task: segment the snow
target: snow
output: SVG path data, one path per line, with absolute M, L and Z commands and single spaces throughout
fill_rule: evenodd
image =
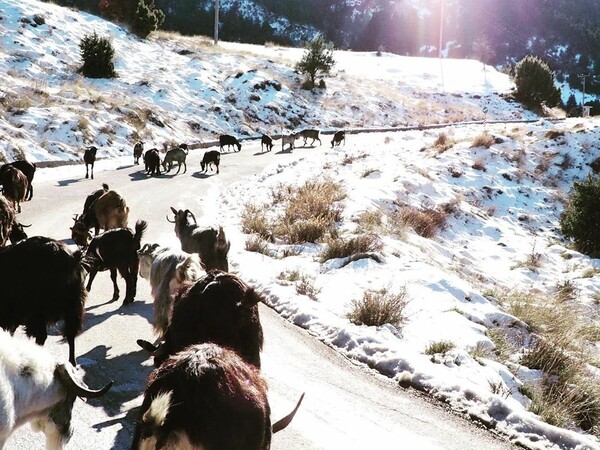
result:
M 533 449 L 600 449 L 599 439 L 575 429 L 568 430 L 547 425 L 527 409 L 531 401 L 518 388 L 538 375 L 514 362 L 506 364 L 470 353 L 474 348 L 495 349 L 486 332 L 499 327 L 526 327 L 489 292 L 536 292 L 550 296 L 559 280 L 571 280 L 579 290 L 578 301 L 595 311 L 596 277 L 582 277 L 583 271 L 597 268 L 598 262 L 570 250 L 557 231 L 562 202 L 574 181 L 587 177 L 600 135 L 594 119 L 543 120 L 505 98 L 513 86 L 510 78 L 477 61 L 406 57 L 335 51 L 336 67 L 326 90 L 313 93 L 299 91 L 300 78 L 292 69 L 304 50 L 221 42 L 217 49 L 198 39 L 178 37 L 140 41 L 117 26 L 90 15 L 31 0 L 4 0 L 0 6 L 0 73 L 5 81 L 0 87 L 0 152 L 10 161 L 23 152 L 32 162 L 77 160 L 86 145 L 98 145 L 105 171 L 117 167 L 121 157 L 131 155 L 134 140 L 143 139 L 149 148 L 173 141 L 207 143 L 223 132 L 249 137 L 314 126 L 325 130 L 436 124 L 452 121 L 481 121 L 432 130 L 415 129 L 382 133 L 348 134 L 344 146 L 330 148 L 328 135 L 323 135 L 322 152 L 294 163 L 273 165 L 262 173 L 222 188 L 223 206 L 215 219 L 223 224 L 231 241 L 230 259 L 233 270 L 265 293 L 268 303 L 284 317 L 347 356 L 407 385 L 426 391 L 458 411 L 492 424 L 512 441 Z M 247 204 L 264 205 L 270 219 L 282 212 L 271 194 L 282 186 L 297 187 L 314 178 L 331 178 L 344 188 L 340 236 L 355 236 L 358 216 L 365 211 L 380 211 L 384 224 L 377 232 L 383 244 L 382 260 L 362 259 L 345 265 L 341 260 L 319 261 L 326 244 L 295 245 L 293 256 L 284 256 L 288 246 L 281 242 L 268 243 L 270 256 L 246 251 L 240 218 Z M 345 317 L 353 300 L 359 300 L 365 292 L 380 289 L 393 293 L 406 291 L 405 323 L 400 327 L 354 325 Z M 86 80 L 76 73 L 79 62 L 77 43 L 90 29 L 111 37 L 116 53 L 116 80 Z M 392 214 L 400 204 L 420 208 L 448 206 L 446 225 L 431 238 L 423 238 L 408 228 L 404 234 L 391 231 Z M 307 276 L 319 290 L 315 299 L 296 293 L 297 282 L 284 279 L 292 271 Z M 39 169 L 37 177 L 57 179 L 71 173 L 71 166 Z M 425 348 L 442 340 L 455 345 L 447 354 L 426 355 Z M 497 139 L 491 147 L 472 147 L 472 142 L 485 130 Z M 435 148 L 433 142 L 444 132 L 455 144 L 444 152 Z M 38 13 L 45 15 L 47 24 L 34 27 L 20 20 Z M 533 254 L 539 254 L 543 265 L 534 272 L 522 263 Z M 552 129 L 564 132 L 557 138 L 546 137 Z M 491 123 L 526 119 L 524 123 Z M 141 128 L 135 117 L 148 124 Z

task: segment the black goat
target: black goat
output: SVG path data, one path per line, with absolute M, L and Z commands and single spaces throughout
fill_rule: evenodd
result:
M 134 160 L 134 164 L 139 164 L 139 160 L 142 156 L 143 152 L 143 142 L 139 141 L 134 146 L 133 152 Z
M 62 334 L 69 344 L 69 361 L 75 366 L 75 350 L 74 345 L 75 337 L 81 332 L 84 312 L 84 306 L 87 296 L 84 286 L 84 268 L 79 258 L 73 255 L 65 244 L 47 237 L 31 237 L 0 251 L 0 326 L 12 333 L 21 325 L 25 325 L 27 337 L 35 337 L 37 344 L 43 345 L 47 337 L 47 326 L 63 320 L 64 324 Z
M 235 450 L 270 450 L 272 435 L 289 425 L 300 405 L 303 395 L 292 412 L 271 426 L 270 407 L 267 396 L 267 383 L 256 368 L 245 362 L 233 351 L 211 343 L 191 346 L 172 357 L 150 374 L 134 435 L 131 450 L 154 448 L 171 448 Z
M 12 228 L 9 234 L 9 239 L 11 244 L 15 244 L 19 242 L 28 238 L 28 236 L 24 229 L 29 227 L 32 225 L 26 225 L 22 224 L 15 220 L 13 224 Z
M 263 344 L 263 332 L 259 316 L 258 303 L 263 300 L 263 296 L 250 287 L 235 275 L 217 270 L 213 270 L 194 283 L 185 285 L 175 298 L 171 319 L 164 336 L 164 342 L 157 347 L 146 341 L 138 340 L 138 344 L 153 354 L 156 367 L 160 365 L 170 356 L 190 345 L 211 342 L 233 349 L 248 363 L 260 369 L 260 354 Z
M 345 134 L 346 134 L 344 130 L 340 130 L 336 132 L 335 133 L 331 142 L 331 148 L 335 146 L 339 146 L 342 141 L 343 141 L 345 146 Z
M 241 151 L 242 146 L 238 139 L 233 136 L 224 134 L 225 135 L 220 135 L 219 140 L 220 147 L 220 151 L 223 151 L 223 146 L 227 146 L 229 152 L 229 147 L 233 146 L 238 148 L 237 152 Z
M 201 162 L 201 169 L 203 173 L 208 170 L 209 165 L 213 165 L 216 169 L 216 173 L 219 174 L 220 152 L 216 150 L 212 150 L 204 153 L 203 158 Z
M 159 151 L 155 148 L 148 150 L 144 153 L 144 158 L 145 170 L 146 174 L 152 175 L 156 174 L 159 175 L 161 174 L 160 169 L 160 156 Z
M 37 166 L 33 163 L 29 162 L 25 160 L 20 160 L 5 164 L 0 167 L 0 178 L 2 178 L 2 175 L 9 165 L 16 168 L 22 172 L 26 176 L 28 183 L 28 188 L 27 193 L 26 200 L 31 200 L 33 197 L 33 188 L 32 183 Z
M 88 171 L 88 165 L 90 169 L 89 172 L 91 172 L 91 179 L 95 178 L 94 177 L 93 173 L 94 165 L 96 158 L 97 148 L 94 146 L 90 146 L 85 150 L 83 158 L 84 162 L 86 166 L 86 180 L 89 176 Z
M 261 138 L 261 151 L 263 151 L 263 145 L 266 146 L 267 150 L 267 151 L 271 151 L 273 147 L 273 140 L 271 136 L 264 134 L 263 134 Z
M 117 283 L 117 270 L 126 281 L 126 294 L 122 305 L 133 302 L 136 294 L 139 263 L 138 251 L 141 247 L 141 239 L 147 227 L 147 223 L 142 220 L 138 220 L 135 226 L 135 233 L 128 228 L 111 229 L 92 239 L 84 255 L 90 267 L 87 288 L 90 292 L 95 275 L 100 271 L 109 270 L 114 289 L 112 301 L 117 301 L 120 292 Z
M 204 228 L 200 228 L 192 212 L 188 210 L 177 210 L 172 207 L 170 207 L 175 217 L 172 221 L 167 216 L 167 221 L 175 224 L 175 232 L 180 241 L 182 251 L 189 253 L 197 253 L 205 270 L 217 269 L 228 271 L 228 260 L 227 256 L 230 248 L 230 243 L 227 239 L 222 227 L 216 228 L 212 227 Z M 193 218 L 193 223 L 188 220 Z

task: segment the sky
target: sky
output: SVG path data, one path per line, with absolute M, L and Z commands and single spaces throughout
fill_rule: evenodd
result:
M 186 142 L 211 141 L 223 131 L 243 137 L 290 131 L 306 124 L 322 124 L 321 130 L 348 129 L 346 144 L 331 149 L 328 136 L 322 136 L 322 151 L 295 163 L 271 165 L 261 174 L 222 188 L 223 207 L 211 217 L 197 218 L 222 223 L 231 240 L 230 265 L 243 279 L 264 291 L 268 302 L 279 314 L 345 355 L 401 382 L 430 393 L 456 410 L 495 424 L 511 441 L 536 449 L 600 449 L 599 439 L 581 432 L 549 426 L 528 410 L 531 401 L 520 392 L 523 385 L 539 383 L 543 374 L 519 365 L 520 348 L 504 363 L 492 358 L 495 345 L 488 336 L 491 329 L 518 329 L 529 336 L 523 322 L 509 313 L 499 294 L 536 291 L 541 297 L 553 295 L 560 281 L 569 281 L 578 288 L 577 304 L 597 321 L 596 277 L 584 275 L 598 270 L 598 262 L 571 250 L 559 233 L 559 216 L 573 181 L 586 178 L 600 136 L 594 119 L 544 120 L 525 110 L 504 96 L 514 87 L 508 77 L 477 61 L 403 57 L 387 54 L 335 52 L 336 67 L 324 94 L 297 93 L 292 63 L 302 56 L 302 50 L 221 42 L 219 51 L 198 45 L 190 56 L 178 51 L 193 40 L 142 42 L 98 18 L 30 0 L 4 0 L 0 6 L 0 73 L 7 82 L 0 84 L 0 96 L 13 99 L 29 92 L 31 100 L 4 111 L 0 119 L 0 152 L 11 161 L 21 152 L 35 162 L 77 160 L 86 145 L 97 145 L 104 162 L 99 170 L 109 170 L 130 156 L 135 135 L 159 148 L 175 136 Z M 294 190 L 313 179 L 330 179 L 342 186 L 345 196 L 337 205 L 341 211 L 338 234 L 346 239 L 360 234 L 356 221 L 364 211 L 380 213 L 384 225 L 375 231 L 382 245 L 379 262 L 365 258 L 345 265 L 343 260 L 320 261 L 326 243 L 290 245 L 280 240 L 268 244 L 267 255 L 244 250 L 248 236 L 241 231 L 241 217 L 248 203 L 263 206 L 272 220 L 282 213 L 282 205 L 273 203 L 273 193 L 287 185 Z M 75 73 L 78 64 L 76 44 L 91 27 L 110 35 L 117 50 L 116 68 L 120 75 L 116 80 L 86 80 Z M 360 300 L 365 292 L 381 289 L 394 293 L 405 292 L 404 325 L 372 327 L 352 324 L 346 317 L 353 300 Z M 425 209 L 451 205 L 445 224 L 432 238 L 421 237 L 412 230 L 393 231 L 393 213 L 403 206 Z M 355 134 L 351 130 L 436 123 L 448 118 L 471 123 L 434 129 Z M 289 281 L 293 273 L 302 274 L 319 291 L 314 300 L 297 292 L 298 281 Z M 64 176 L 72 167 L 40 168 L 35 177 L 52 179 Z M 445 354 L 427 355 L 426 347 L 445 340 L 455 346 Z M 151 125 L 141 130 L 125 118 L 144 110 Z M 45 25 L 34 27 L 19 20 L 42 11 L 48 19 Z M 489 148 L 472 144 L 484 131 L 496 139 Z M 442 152 L 433 145 L 442 132 L 454 145 Z M 525 263 L 531 255 L 537 255 L 542 265 L 533 271 Z M 266 81 L 282 80 L 279 89 Z M 475 348 L 489 356 L 472 356 Z

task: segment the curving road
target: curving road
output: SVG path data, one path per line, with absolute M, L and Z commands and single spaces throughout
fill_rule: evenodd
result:
M 289 428 L 275 435 L 272 450 L 307 449 L 339 450 L 388 448 L 401 449 L 508 449 L 513 447 L 415 394 L 401 389 L 389 380 L 361 366 L 354 364 L 292 324 L 288 323 L 267 307 L 261 306 L 261 317 L 265 331 L 265 348 L 263 354 L 263 372 L 269 381 L 272 415 L 276 419 L 289 412 L 302 392 L 306 392 L 304 403 Z M 298 149 L 291 153 L 274 152 L 262 154 L 259 143 L 246 142 L 241 153 L 223 154 L 220 176 L 206 176 L 200 173 L 201 149 L 190 153 L 187 173 L 150 178 L 143 175 L 142 166 L 134 166 L 129 158 L 118 161 L 99 161 L 96 165 L 96 180 L 85 180 L 83 165 L 39 170 L 34 182 L 35 198 L 24 205 L 20 221 L 33 224 L 29 235 L 44 235 L 68 241 L 73 215 L 81 210 L 85 197 L 104 182 L 121 191 L 131 208 L 130 224 L 141 217 L 150 223 L 144 241 L 177 244 L 172 227 L 165 219 L 170 206 L 185 207 L 195 212 L 200 222 L 203 211 L 208 217 L 218 205 L 218 189 L 243 177 L 260 173 L 266 165 L 301 157 L 323 149 Z M 109 276 L 107 272 L 98 274 L 88 300 L 84 332 L 76 340 L 77 361 L 84 372 L 86 383 L 95 388 L 113 379 L 116 383 L 106 397 L 86 402 L 77 399 L 74 410 L 74 433 L 67 449 L 125 449 L 129 447 L 145 381 L 151 369 L 151 362 L 135 343 L 137 338 L 154 339 L 149 321 L 153 312 L 147 280 L 139 279 L 137 301 L 123 308 L 118 303 L 107 303 L 113 294 Z M 43 436 L 24 425 L 7 443 L 6 449 L 44 449 Z M 57 331 L 53 329 L 46 345 L 57 356 L 67 359 L 67 345 L 61 341 Z

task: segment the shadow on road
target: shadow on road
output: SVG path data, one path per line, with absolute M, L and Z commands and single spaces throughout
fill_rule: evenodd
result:
M 198 172 L 194 172 L 191 176 L 195 178 L 204 179 L 206 179 L 212 177 L 212 176 L 217 175 L 215 171 L 211 174 L 199 171 Z
M 75 183 L 85 180 L 85 178 L 76 178 L 78 179 L 73 179 L 57 180 L 57 185 L 60 187 L 64 187 L 69 185 Z
M 92 425 L 98 432 L 105 428 L 117 424 L 121 425 L 111 449 L 126 449 L 130 448 L 131 443 L 139 408 L 130 408 L 123 417 L 116 417 L 122 415 L 124 405 L 132 401 L 142 394 L 149 374 L 152 369 L 151 365 L 143 363 L 149 359 L 148 353 L 142 350 L 116 356 L 111 358 L 109 354 L 110 347 L 99 345 L 85 354 L 78 357 L 78 361 L 86 371 L 84 378 L 85 383 L 91 388 L 98 389 L 113 379 L 114 384 L 106 395 L 97 399 L 88 399 L 89 404 L 98 408 L 102 408 L 111 419 Z
M 122 301 L 124 297 L 124 292 L 122 289 L 120 298 L 113 302 L 109 300 L 103 304 L 99 304 L 87 307 L 85 311 L 84 327 L 84 331 L 102 322 L 109 317 L 116 314 L 132 316 L 136 315 L 145 318 L 150 323 L 152 323 L 153 309 L 152 303 L 146 303 L 145 301 L 138 299 L 127 305 L 123 305 Z M 98 308 L 106 305 L 114 302 L 116 308 L 104 312 L 100 314 L 95 314 L 93 311 Z

